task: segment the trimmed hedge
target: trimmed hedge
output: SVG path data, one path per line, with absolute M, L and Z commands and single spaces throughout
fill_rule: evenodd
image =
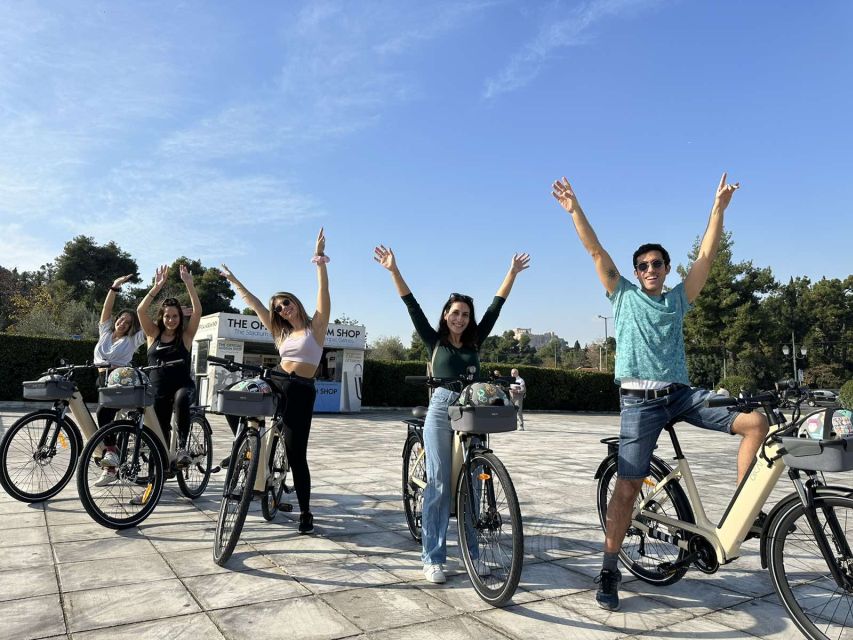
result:
M 518 366 L 519 374 L 526 381 L 527 393 L 524 404 L 524 409 L 554 410 L 619 411 L 617 388 L 610 373 L 558 370 L 526 366 Z M 427 395 L 425 388 L 415 385 L 408 385 L 403 381 L 406 375 L 426 375 L 424 362 L 404 361 L 387 361 L 367 360 L 364 369 L 364 396 L 362 401 L 365 406 L 407 406 L 426 405 Z M 506 363 L 481 363 L 483 373 L 499 369 L 505 375 L 510 374 Z
M 611 373 L 557 370 L 526 366 L 519 366 L 519 371 L 527 386 L 524 409 L 602 411 L 618 411 L 618 393 Z M 72 364 L 81 364 L 92 361 L 95 341 L 22 336 L 0 333 L 0 400 L 22 400 L 21 381 L 37 379 L 47 368 L 59 365 L 61 358 Z M 386 361 L 366 360 L 364 366 L 364 390 L 363 405 L 408 407 L 427 404 L 428 395 L 424 386 L 405 384 L 404 378 L 408 375 L 425 375 L 425 363 L 416 361 Z M 75 378 L 87 402 L 97 402 L 96 372 L 78 373 Z M 500 369 L 506 376 L 510 373 L 506 363 L 482 363 L 482 372 Z M 134 355 L 134 362 L 145 365 L 145 352 L 141 349 Z
M 74 340 L 57 338 L 24 336 L 0 333 L 0 400 L 23 400 L 21 382 L 28 380 L 37 380 L 48 368 L 59 366 L 63 358 L 68 364 L 78 365 L 92 362 L 96 340 Z M 97 402 L 97 372 L 93 370 L 74 374 L 74 378 L 86 402 Z M 134 356 L 134 362 L 142 364 L 146 362 L 144 352 L 140 349 Z

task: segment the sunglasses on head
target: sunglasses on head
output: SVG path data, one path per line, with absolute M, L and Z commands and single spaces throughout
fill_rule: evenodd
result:
M 179 308 L 180 304 L 179 301 L 175 298 L 166 298 L 162 303 L 162 307 L 174 306 L 178 306 Z
M 283 309 L 290 306 L 292 302 L 289 298 L 283 298 L 274 308 L 275 313 L 280 313 Z
M 449 300 L 450 302 L 459 301 L 463 301 L 469 303 L 473 303 L 473 298 L 470 296 L 458 293 L 451 293 Z
M 649 262 L 644 261 L 636 264 L 636 269 L 641 272 L 647 271 L 650 267 L 656 270 L 662 268 L 664 265 L 664 260 L 656 259 Z

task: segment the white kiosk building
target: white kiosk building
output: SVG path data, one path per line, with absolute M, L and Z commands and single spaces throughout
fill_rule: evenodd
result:
M 271 335 L 256 316 L 220 312 L 202 317 L 192 348 L 192 362 L 200 404 L 216 405 L 216 391 L 237 381 L 240 373 L 231 373 L 222 368 L 207 364 L 208 355 L 231 359 L 244 364 L 274 367 L 280 360 Z M 366 346 L 366 332 L 364 326 L 329 324 L 327 331 L 323 353 L 316 380 L 317 395 L 314 408 L 314 412 L 359 412 L 361 407 L 364 354 Z

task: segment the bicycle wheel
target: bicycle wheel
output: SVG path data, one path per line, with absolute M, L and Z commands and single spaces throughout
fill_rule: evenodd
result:
M 853 638 L 853 554 L 850 547 L 853 542 L 853 498 L 844 496 L 816 496 L 814 502 L 820 530 L 829 544 L 829 558 L 823 556 L 815 535 L 807 519 L 802 502 L 792 503 L 780 511 L 770 524 L 771 547 L 768 556 L 768 567 L 779 598 L 799 629 L 808 639 Z M 829 568 L 832 564 L 838 572 L 843 584 L 839 584 Z
M 667 525 L 638 516 L 628 528 L 619 553 L 620 559 L 630 573 L 647 582 L 658 585 L 667 585 L 675 583 L 683 577 L 688 567 L 683 565 L 674 570 L 667 566 L 684 559 L 688 552 L 678 546 L 650 536 L 635 525 L 639 521 L 653 531 L 673 535 L 681 533 L 681 529 L 672 529 Z M 646 510 L 687 522 L 694 523 L 694 518 L 691 506 L 679 484 L 670 481 L 662 494 L 645 506 Z M 601 475 L 598 482 L 598 513 L 602 529 L 606 532 L 606 511 L 614 490 L 617 473 L 617 459 L 613 458 Z M 649 476 L 645 478 L 635 505 L 639 505 L 652 493 L 655 485 L 667 475 L 653 464 Z
M 407 522 L 410 533 L 416 541 L 421 542 L 421 531 L 423 500 L 426 483 L 426 463 L 423 442 L 419 436 L 411 433 L 405 442 L 403 453 L 402 478 L 402 489 L 403 503 Z
M 177 470 L 177 480 L 180 490 L 187 498 L 194 499 L 200 497 L 207 486 L 210 476 L 212 464 L 212 431 L 207 419 L 201 414 L 196 414 L 191 417 L 186 446 L 187 451 L 191 458 L 190 464 L 185 468 Z
M 67 416 L 61 425 L 57 424 L 55 412 L 45 410 L 28 414 L 11 425 L 0 443 L 0 484 L 10 496 L 20 501 L 30 503 L 42 501 L 59 493 L 67 484 L 73 475 L 80 448 L 80 436 L 76 425 Z M 49 445 L 56 434 L 55 446 Z
M 494 606 L 501 606 L 513 596 L 521 576 L 524 548 L 522 518 L 516 493 L 510 477 L 503 464 L 493 453 L 477 453 L 472 456 L 468 465 L 461 471 L 457 495 L 457 517 L 459 544 L 466 569 L 476 592 L 485 601 Z
M 281 498 L 283 494 L 287 490 L 286 479 L 289 467 L 285 443 L 278 430 L 273 433 L 270 449 L 268 484 L 262 502 L 262 509 L 263 517 L 268 521 L 272 521 L 281 505 Z
M 77 475 L 77 485 L 80 498 L 85 509 L 94 520 L 103 526 L 116 529 L 122 529 L 138 525 L 148 517 L 156 506 L 162 494 L 164 479 L 165 456 L 153 433 L 146 426 L 139 430 L 138 425 L 132 421 L 113 421 L 97 431 L 83 449 Z M 107 446 L 113 447 L 119 462 L 116 466 L 105 468 L 101 463 Z M 106 445 L 105 441 L 114 438 L 115 445 Z
M 253 496 L 253 489 L 258 468 L 259 436 L 257 429 L 244 429 L 236 438 L 232 450 L 231 461 L 226 478 L 214 540 L 213 556 L 216 564 L 223 566 L 230 557 L 239 539 L 243 524 Z

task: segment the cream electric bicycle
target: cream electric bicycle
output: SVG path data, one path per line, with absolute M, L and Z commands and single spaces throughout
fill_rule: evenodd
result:
M 171 366 L 183 361 L 174 361 L 155 366 L 133 367 L 137 384 L 130 386 L 104 387 L 99 390 L 101 405 L 122 410 L 123 417 L 113 421 L 98 430 L 84 448 L 77 474 L 77 485 L 82 504 L 91 517 L 104 527 L 122 529 L 138 525 L 147 518 L 157 505 L 166 479 L 175 476 L 182 494 L 191 499 L 201 496 L 209 481 L 212 463 L 212 430 L 205 416 L 205 406 L 190 406 L 190 424 L 185 448 L 191 459 L 186 466 L 175 467 L 178 436 L 177 425 L 172 425 L 170 438 L 167 442 L 153 406 L 154 398 L 146 373 L 157 368 Z M 105 470 L 101 463 L 105 450 L 115 450 L 119 461 L 115 468 L 115 480 L 98 487 Z
M 853 638 L 853 488 L 826 485 L 820 472 L 853 470 L 853 437 L 818 440 L 797 438 L 799 407 L 806 395 L 793 387 L 778 394 L 767 393 L 745 398 L 713 397 L 707 406 L 728 406 L 737 411 L 764 410 L 771 423 L 770 432 L 718 524 L 711 521 L 706 514 L 691 469 L 677 439 L 673 423 L 665 427 L 675 451 L 675 468 L 655 456 L 636 502 L 633 517 L 618 556 L 630 573 L 651 584 L 670 585 L 682 578 L 690 565 L 710 574 L 738 557 L 741 546 L 786 466 L 795 491 L 785 496 L 761 522 L 760 544 L 762 568 L 768 568 L 780 600 L 805 638 Z M 598 511 L 602 528 L 606 530 L 606 513 L 617 475 L 618 438 L 604 438 L 609 450 L 594 476 L 598 479 Z M 787 421 L 777 407 L 786 400 L 795 408 L 791 421 Z
M 71 479 L 84 442 L 90 439 L 97 430 L 96 423 L 85 404 L 73 378 L 75 373 L 97 369 L 99 365 L 68 365 L 50 369 L 42 375 L 42 380 L 23 382 L 23 397 L 28 400 L 53 401 L 52 409 L 41 409 L 28 413 L 11 425 L 0 442 L 0 484 L 10 496 L 20 501 L 31 503 L 42 501 L 57 495 Z
M 280 394 L 271 379 L 272 375 L 286 380 L 290 375 L 267 368 L 243 364 L 208 355 L 208 362 L 232 372 L 257 374 L 256 387 L 269 386 L 269 392 L 241 390 L 221 390 L 217 396 L 217 411 L 223 414 L 239 416 L 239 425 L 232 448 L 214 539 L 213 557 L 216 564 L 222 566 L 226 564 L 238 542 L 250 504 L 256 495 L 261 496 L 263 517 L 271 522 L 278 511 L 292 512 L 292 505 L 281 501 L 283 494 L 293 491 L 286 483 L 289 466 L 285 446 L 283 417 L 278 412 Z M 270 424 L 265 424 L 264 417 L 273 417 Z
M 500 606 L 512 598 L 521 576 L 524 544 L 522 518 L 515 489 L 506 467 L 488 445 L 488 434 L 516 430 L 515 406 L 466 406 L 454 404 L 448 408 L 454 433 L 452 449 L 451 484 L 454 489 L 451 501 L 451 514 L 457 517 L 460 553 L 471 583 L 478 595 L 492 606 Z M 427 452 L 424 447 L 423 430 L 427 407 L 415 407 L 412 418 L 407 419 L 408 432 L 403 451 L 402 480 L 403 503 L 409 529 L 413 538 L 420 542 L 424 493 L 427 486 L 426 463 Z M 424 376 L 406 376 L 406 383 L 451 387 L 465 394 L 465 386 L 474 381 L 460 378 L 439 378 Z M 505 386 L 509 383 L 497 378 L 489 383 Z

